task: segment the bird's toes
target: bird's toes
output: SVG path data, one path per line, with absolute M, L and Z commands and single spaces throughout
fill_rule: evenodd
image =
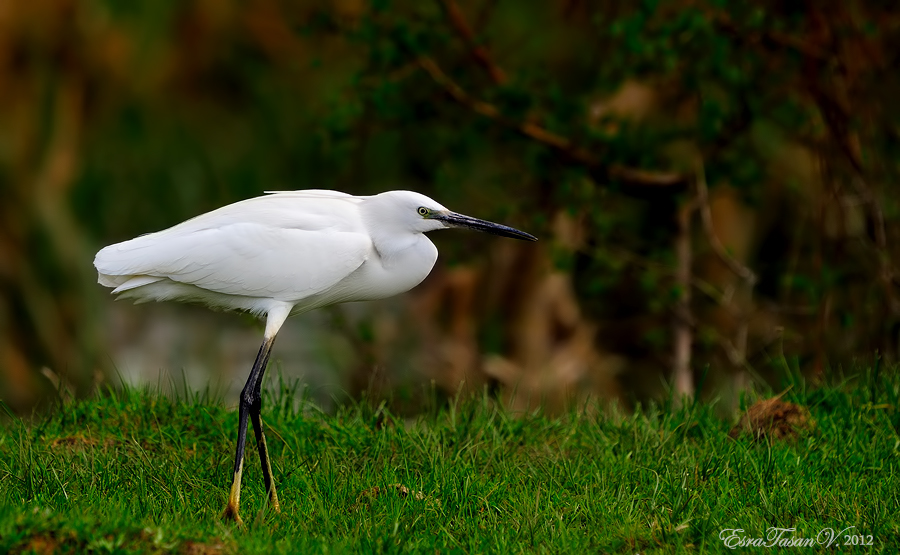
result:
M 240 526 L 243 526 L 243 522 L 238 513 L 238 508 L 234 503 L 229 502 L 224 511 L 222 517 L 225 520 L 236 522 L 235 523 Z

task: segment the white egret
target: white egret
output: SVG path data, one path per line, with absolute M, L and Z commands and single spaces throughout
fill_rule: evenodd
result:
M 272 510 L 280 510 L 260 417 L 262 380 L 275 337 L 288 316 L 343 302 L 383 299 L 412 289 L 429 274 L 437 258 L 437 248 L 423 233 L 444 228 L 464 227 L 512 238 L 536 241 L 534 236 L 512 228 L 455 213 L 426 196 L 410 191 L 391 191 L 372 196 L 355 196 L 328 190 L 279 192 L 231 204 L 163 230 L 103 248 L 94 259 L 100 285 L 114 288 L 112 293 L 141 302 L 171 300 L 203 303 L 218 309 L 244 311 L 265 318 L 264 339 L 240 397 L 238 434 L 233 480 L 224 517 L 240 522 L 239 499 L 248 417 L 253 426 L 266 488 Z

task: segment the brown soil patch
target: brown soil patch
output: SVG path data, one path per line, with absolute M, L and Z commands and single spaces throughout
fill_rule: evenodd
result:
M 179 553 L 186 555 L 220 555 L 224 550 L 224 546 L 221 544 L 208 544 L 192 541 L 187 541 L 180 546 Z
M 806 407 L 783 401 L 779 398 L 774 398 L 759 401 L 749 408 L 728 434 L 734 439 L 745 433 L 750 435 L 756 440 L 767 438 L 778 440 L 793 440 L 803 433 L 812 429 L 814 424 Z
M 51 534 L 45 534 L 43 535 L 34 535 L 23 543 L 13 549 L 12 553 L 32 553 L 38 555 L 48 555 L 57 553 L 61 543 Z
M 113 438 L 108 438 L 101 440 L 91 437 L 87 437 L 80 435 L 76 435 L 54 439 L 49 442 L 49 448 L 54 449 L 67 450 L 74 451 L 85 450 L 98 447 L 105 448 L 111 448 L 115 446 L 116 442 Z

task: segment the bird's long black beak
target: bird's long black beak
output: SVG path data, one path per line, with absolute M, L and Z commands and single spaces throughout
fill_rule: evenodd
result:
M 479 231 L 510 238 L 532 241 L 537 241 L 537 238 L 532 235 L 511 227 L 479 219 L 448 211 L 449 212 L 432 215 L 432 218 L 445 222 L 448 226 L 469 228 Z

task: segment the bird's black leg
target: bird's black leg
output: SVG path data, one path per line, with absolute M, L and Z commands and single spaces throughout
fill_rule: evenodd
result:
M 254 389 L 254 403 L 251 407 L 250 416 L 257 442 L 257 449 L 259 454 L 265 487 L 269 498 L 269 504 L 273 511 L 280 512 L 280 507 L 274 482 L 264 434 L 260 415 L 262 403 L 262 387 L 265 365 L 259 374 Z
M 254 428 L 259 418 L 259 409 L 261 405 L 261 400 L 256 399 L 255 392 L 264 372 L 275 337 L 274 336 L 265 339 L 260 349 L 248 379 L 241 393 L 239 409 L 239 422 L 233 480 L 227 505 L 223 516 L 227 519 L 231 519 L 239 523 L 242 522 L 239 516 L 239 507 L 241 478 L 246 438 L 248 416 L 252 414 L 255 406 L 256 416 L 254 420 Z

